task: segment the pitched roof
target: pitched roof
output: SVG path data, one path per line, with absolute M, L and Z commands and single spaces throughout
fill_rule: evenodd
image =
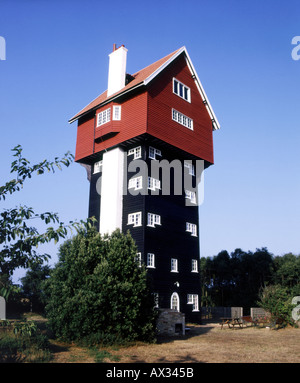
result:
M 91 110 L 96 108 L 105 102 L 111 101 L 122 94 L 129 92 L 138 87 L 144 85 L 146 85 L 152 80 L 173 61 L 177 57 L 184 52 L 187 58 L 187 61 L 190 69 L 195 78 L 198 89 L 207 108 L 213 123 L 214 130 L 220 128 L 218 121 L 209 103 L 208 99 L 206 95 L 196 72 L 185 47 L 182 47 L 161 59 L 148 66 L 132 75 L 133 79 L 124 87 L 119 91 L 107 97 L 107 90 L 102 93 L 74 116 L 69 120 L 69 124 L 73 122 Z

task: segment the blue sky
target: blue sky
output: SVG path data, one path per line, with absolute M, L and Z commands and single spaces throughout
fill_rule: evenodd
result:
M 0 35 L 6 40 L 6 61 L 0 61 L 0 184 L 5 183 L 10 177 L 11 149 L 19 143 L 23 146 L 24 154 L 32 163 L 62 155 L 69 150 L 74 153 L 76 140 L 76 124 L 69 125 L 67 120 L 107 88 L 108 58 L 114 42 L 118 45 L 124 44 L 128 50 L 127 72 L 133 73 L 185 45 L 221 126 L 214 134 L 215 165 L 210 167 L 205 173 L 205 200 L 200 208 L 201 256 L 212 256 L 225 249 L 230 252 L 239 247 L 246 251 L 265 246 L 276 256 L 289 252 L 300 253 L 300 204 L 299 155 L 300 133 L 299 113 L 300 97 L 300 62 L 292 59 L 292 37 L 300 35 L 300 2 L 292 0 L 233 0 L 139 1 L 51 0 L 0 0 Z M 34 207 L 37 212 L 50 211 L 58 212 L 64 221 L 87 218 L 89 186 L 84 168 L 74 162 L 68 169 L 44 176 L 35 177 L 25 185 L 23 190 L 1 203 L 1 209 L 15 206 L 21 203 Z M 52 254 L 52 264 L 57 261 L 57 246 L 51 246 L 45 250 Z

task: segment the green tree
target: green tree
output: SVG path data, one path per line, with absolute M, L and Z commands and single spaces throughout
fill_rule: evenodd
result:
M 60 222 L 58 214 L 50 212 L 39 213 L 35 213 L 32 207 L 22 205 L 15 208 L 3 209 L 0 215 L 0 270 L 2 278 L 0 280 L 0 294 L 7 297 L 12 287 L 7 282 L 15 270 L 20 267 L 27 268 L 36 262 L 40 263 L 49 258 L 47 254 L 38 254 L 36 250 L 38 245 L 49 242 L 53 240 L 56 242 L 61 238 L 65 238 L 72 228 L 79 230 L 81 226 L 88 224 L 82 221 L 78 222 L 71 221 L 67 224 Z M 24 183 L 34 175 L 40 175 L 46 172 L 55 172 L 55 169 L 62 169 L 62 166 L 69 166 L 74 158 L 72 154 L 68 152 L 61 158 L 56 157 L 53 161 L 44 160 L 32 166 L 29 160 L 25 159 L 22 154 L 22 147 L 19 145 L 12 149 L 15 159 L 11 164 L 11 173 L 15 173 L 15 177 L 0 187 L 0 200 L 4 201 L 7 196 L 19 191 L 23 188 Z M 40 233 L 38 229 L 31 224 L 35 220 L 39 220 L 48 225 L 45 232 Z M 49 224 L 53 224 L 58 227 L 49 226 Z
M 50 275 L 50 270 L 51 270 L 49 265 L 43 265 L 35 263 L 31 267 L 26 273 L 26 275 L 21 279 L 22 287 L 22 292 L 30 301 L 31 307 L 31 311 L 38 312 L 43 312 L 44 310 L 45 302 L 44 289 L 43 285 L 46 280 Z
M 152 340 L 154 336 L 155 324 L 155 317 L 154 300 L 147 281 L 147 273 L 145 267 L 139 267 L 136 258 L 137 248 L 130 234 L 123 234 L 118 230 L 111 235 L 102 237 L 94 228 L 83 231 L 64 243 L 59 249 L 59 260 L 47 282 L 48 303 L 46 307 L 46 311 L 49 323 L 56 336 L 71 340 L 76 340 L 93 337 L 98 342 L 105 342 L 112 339 L 116 341 L 125 340 Z
M 260 293 L 260 300 L 258 303 L 258 305 L 271 314 L 272 321 L 285 325 L 289 324 L 293 325 L 294 323 L 292 319 L 292 310 L 294 306 L 292 304 L 292 297 L 287 287 L 279 285 L 270 285 L 263 288 Z
M 274 264 L 273 283 L 282 285 L 291 289 L 296 286 L 300 284 L 300 255 L 297 256 L 291 253 L 289 253 L 282 256 L 277 256 L 274 260 Z

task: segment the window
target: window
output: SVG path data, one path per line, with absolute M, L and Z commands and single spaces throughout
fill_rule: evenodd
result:
M 193 306 L 192 312 L 193 311 L 199 311 L 199 303 L 198 294 L 188 294 L 187 303 L 188 304 L 192 304 Z
M 197 225 L 195 224 L 190 223 L 186 222 L 186 231 L 191 233 L 192 236 L 197 236 Z
M 154 306 L 155 308 L 159 308 L 159 293 L 153 293 L 154 299 L 154 304 L 155 302 Z
M 177 111 L 174 109 L 172 109 L 172 119 L 182 125 L 192 130 L 193 130 L 193 120 L 190 118 Z
M 192 270 L 190 271 L 198 273 L 198 260 L 196 259 L 192 259 Z
M 185 198 L 189 199 L 191 203 L 197 204 L 196 203 L 196 192 L 193 192 L 189 190 L 185 190 Z
M 138 212 L 134 213 L 128 214 L 128 225 L 133 224 L 134 227 L 143 225 L 142 224 L 142 214 L 141 212 Z
M 142 263 L 141 254 L 141 252 L 138 252 L 136 255 L 136 261 L 139 267 L 141 267 Z
M 119 105 L 114 105 L 113 108 L 113 120 L 121 120 L 121 106 Z
M 134 155 L 134 157 L 132 158 L 136 159 L 141 158 L 141 146 L 138 147 L 134 148 L 133 148 L 128 151 L 128 156 L 130 155 Z
M 102 164 L 103 164 L 102 160 L 100 161 L 99 161 L 95 163 L 94 164 L 94 169 L 93 173 L 96 174 L 94 173 L 99 173 L 102 169 Z
M 190 175 L 194 176 L 195 174 L 195 170 L 194 166 L 191 162 L 185 161 L 184 162 L 184 167 L 188 168 L 189 172 Z
M 161 188 L 160 184 L 160 180 L 156 179 L 152 177 L 148 177 L 148 189 L 154 190 L 155 191 L 156 189 L 160 189 Z
M 190 92 L 190 88 L 185 85 L 179 81 L 177 79 L 173 78 L 173 91 L 175 94 L 189 102 L 191 102 Z
M 147 253 L 147 267 L 151 268 L 155 268 L 155 255 L 152 253 Z
M 171 303 L 170 301 L 171 305 L 170 304 L 171 308 L 172 309 L 178 311 L 180 311 L 180 307 L 179 296 L 176 292 L 174 292 L 171 297 Z
M 155 148 L 150 146 L 149 149 L 149 158 L 154 159 L 156 159 L 156 155 L 162 156 L 161 155 L 161 151 Z
M 151 213 L 148 213 L 148 221 L 147 225 L 153 227 L 158 224 L 159 226 L 161 223 L 161 219 L 160 215 L 155 214 Z
M 110 121 L 111 113 L 111 109 L 109 108 L 105 110 L 99 113 L 98 112 L 97 125 L 98 127 Z
M 178 260 L 173 258 L 171 260 L 171 272 L 178 272 Z
M 133 189 L 138 190 L 142 188 L 142 176 L 138 176 L 140 177 L 135 177 L 130 179 L 128 185 L 128 189 L 135 188 Z

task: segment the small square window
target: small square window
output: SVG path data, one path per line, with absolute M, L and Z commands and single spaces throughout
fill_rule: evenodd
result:
M 155 255 L 152 253 L 147 253 L 147 267 L 151 268 L 155 268 Z
M 111 109 L 109 108 L 105 110 L 99 113 L 98 112 L 97 121 L 97 125 L 98 127 L 110 121 L 111 115 Z
M 192 304 L 193 306 L 192 312 L 193 311 L 199 311 L 199 301 L 198 294 L 188 294 L 187 299 L 187 304 Z
M 142 263 L 141 252 L 138 252 L 136 255 L 136 261 L 139 267 L 141 267 Z
M 128 223 L 126 224 L 130 225 L 133 224 L 134 227 L 143 225 L 142 224 L 142 214 L 141 212 L 138 212 L 134 213 L 128 214 Z
M 135 177 L 130 179 L 128 185 L 128 189 L 134 188 L 136 190 L 142 189 L 142 176 L 138 176 L 140 177 Z
M 160 184 L 160 180 L 156 179 L 152 177 L 148 177 L 148 189 L 156 191 L 154 190 L 159 189 L 161 188 Z
M 191 233 L 192 236 L 197 236 L 197 225 L 195 224 L 190 223 L 186 222 L 186 231 Z
M 149 149 L 149 158 L 152 159 L 156 159 L 157 154 L 159 156 L 161 156 L 161 151 L 155 148 L 150 146 Z
M 190 271 L 197 273 L 198 273 L 198 260 L 196 259 L 192 259 L 192 270 Z
M 189 102 L 191 102 L 190 95 L 190 88 L 185 85 L 179 81 L 177 79 L 173 78 L 173 92 L 178 96 Z
M 184 167 L 188 168 L 189 174 L 193 176 L 195 176 L 195 170 L 194 166 L 190 160 L 186 161 L 184 161 Z
M 178 272 L 178 260 L 173 258 L 171 260 L 171 272 Z
M 119 105 L 114 105 L 113 108 L 113 120 L 121 120 L 121 106 Z
M 142 157 L 142 155 L 141 146 L 135 148 L 133 148 L 128 151 L 128 156 L 131 155 L 135 156 L 132 158 L 137 159 Z
M 156 214 L 150 213 L 148 213 L 148 220 L 147 225 L 153 227 L 155 227 L 155 225 L 161 225 L 161 216 Z
M 185 198 L 190 200 L 191 203 L 196 204 L 197 200 L 196 202 L 196 192 L 191 191 L 189 190 L 185 190 Z
M 102 160 L 100 161 L 99 161 L 95 163 L 94 164 L 94 169 L 93 174 L 98 173 L 102 170 L 102 166 L 103 162 Z

